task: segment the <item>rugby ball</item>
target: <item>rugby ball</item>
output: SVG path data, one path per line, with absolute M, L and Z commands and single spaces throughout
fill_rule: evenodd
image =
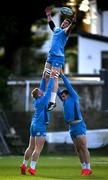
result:
M 60 10 L 61 14 L 64 15 L 68 16 L 72 16 L 74 13 L 72 9 L 68 7 L 62 7 Z

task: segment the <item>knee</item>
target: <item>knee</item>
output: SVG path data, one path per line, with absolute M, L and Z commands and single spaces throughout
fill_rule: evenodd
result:
M 28 148 L 32 153 L 34 151 L 35 147 L 33 146 L 29 146 Z
M 87 149 L 86 144 L 81 144 L 81 147 L 82 151 L 86 151 Z
M 80 146 L 77 146 L 76 149 L 78 153 L 80 152 L 81 148 Z

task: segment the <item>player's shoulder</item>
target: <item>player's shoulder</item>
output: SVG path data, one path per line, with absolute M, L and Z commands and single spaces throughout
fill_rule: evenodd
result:
M 54 28 L 54 32 L 57 32 L 61 30 L 61 28 L 57 26 L 57 27 Z
M 37 102 L 36 99 L 32 99 L 34 100 L 32 102 L 33 106 L 35 106 Z

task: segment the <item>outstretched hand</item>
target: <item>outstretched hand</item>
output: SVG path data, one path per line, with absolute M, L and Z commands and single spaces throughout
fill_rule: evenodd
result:
M 74 15 L 72 17 L 72 23 L 76 23 L 76 14 L 74 12 Z
M 52 8 L 51 7 L 47 7 L 45 10 L 46 16 L 47 16 L 51 15 L 52 11 Z

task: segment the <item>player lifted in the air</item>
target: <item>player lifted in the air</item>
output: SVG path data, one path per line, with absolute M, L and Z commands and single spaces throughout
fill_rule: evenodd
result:
M 46 79 L 46 83 L 51 73 L 51 71 L 54 71 L 55 75 L 54 86 L 52 91 L 51 96 L 50 102 L 48 107 L 48 111 L 51 111 L 56 105 L 55 101 L 56 101 L 57 92 L 58 88 L 58 78 L 60 74 L 61 68 L 63 67 L 65 60 L 64 49 L 68 39 L 69 35 L 73 28 L 73 25 L 76 20 L 76 16 L 72 14 L 71 19 L 64 19 L 60 27 L 56 27 L 53 21 L 51 16 L 52 10 L 52 8 L 48 7 L 45 10 L 45 11 L 50 28 L 53 32 L 52 43 L 51 42 L 51 47 L 49 51 L 48 56 L 46 61 L 44 70 L 43 75 Z

